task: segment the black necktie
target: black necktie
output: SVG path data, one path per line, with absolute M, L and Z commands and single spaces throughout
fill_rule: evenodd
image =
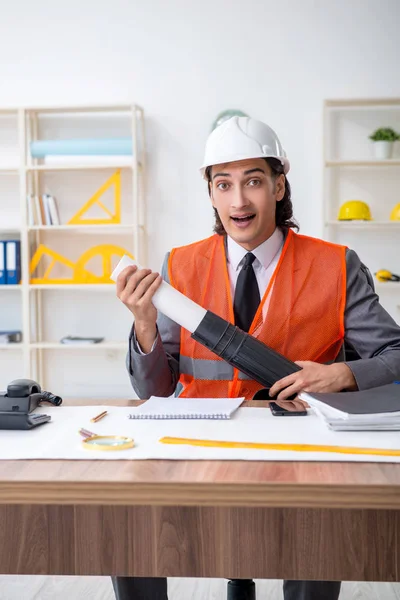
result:
M 244 259 L 244 263 L 237 280 L 234 299 L 234 308 L 235 324 L 244 331 L 248 332 L 257 310 L 260 303 L 260 297 L 258 285 L 252 264 L 256 257 L 251 253 L 247 253 Z

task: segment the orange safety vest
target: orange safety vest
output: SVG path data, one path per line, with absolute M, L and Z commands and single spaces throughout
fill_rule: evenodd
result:
M 250 328 L 249 333 L 293 361 L 312 361 L 323 363 L 335 360 L 342 346 L 344 335 L 344 310 L 346 298 L 346 276 L 345 247 L 294 233 L 290 228 L 279 261 Z M 216 234 L 209 238 L 171 251 L 168 265 L 170 284 L 197 303 L 228 321 L 234 323 L 233 303 L 228 273 L 224 237 Z M 193 339 L 187 330 L 181 327 L 180 352 L 180 397 L 244 397 L 250 400 L 262 386 L 242 373 Z M 270 293 L 270 302 L 265 320 L 263 320 L 262 308 Z

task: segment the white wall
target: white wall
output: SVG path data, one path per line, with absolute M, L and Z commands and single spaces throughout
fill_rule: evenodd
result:
M 400 6 L 398 0 L 319 0 L 246 0 L 206 0 L 196 3 L 183 0 L 112 0 L 70 0 L 63 2 L 51 0 L 3 0 L 0 23 L 0 102 L 1 106 L 117 102 L 133 100 L 146 109 L 149 158 L 149 264 L 157 269 L 170 246 L 183 244 L 208 235 L 211 227 L 212 216 L 204 184 L 197 173 L 209 128 L 217 113 L 228 107 L 237 107 L 267 122 L 276 129 L 286 148 L 293 166 L 290 174 L 296 213 L 304 233 L 322 235 L 321 214 L 322 170 L 321 165 L 322 101 L 327 97 L 394 96 L 400 93 L 399 70 L 400 40 L 399 36 Z

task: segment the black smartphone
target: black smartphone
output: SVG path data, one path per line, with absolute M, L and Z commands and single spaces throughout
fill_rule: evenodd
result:
M 298 411 L 290 411 L 286 409 L 283 408 L 274 402 L 272 400 L 269 405 L 271 411 L 274 416 L 304 416 L 308 415 L 306 410 Z

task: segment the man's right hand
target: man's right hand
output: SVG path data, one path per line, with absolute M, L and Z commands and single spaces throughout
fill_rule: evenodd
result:
M 156 322 L 157 318 L 157 311 L 152 302 L 153 295 L 159 287 L 162 281 L 161 277 L 158 273 L 154 273 L 148 269 L 139 269 L 135 266 L 128 266 L 119 274 L 116 282 L 117 292 L 117 296 L 132 313 L 135 319 L 135 325 L 136 339 L 144 353 L 149 353 L 157 334 Z

